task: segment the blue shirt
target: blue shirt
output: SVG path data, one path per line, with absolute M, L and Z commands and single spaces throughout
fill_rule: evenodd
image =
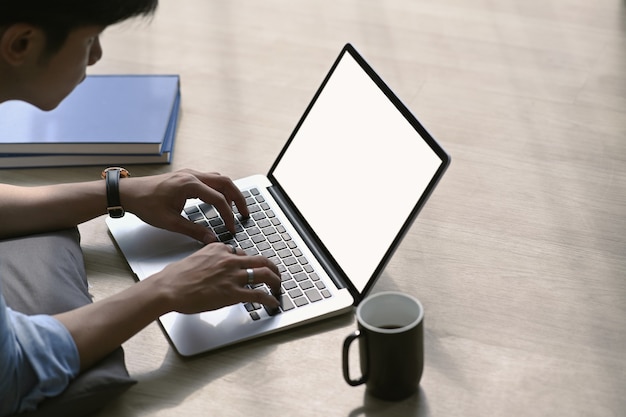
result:
M 28 316 L 12 310 L 6 306 L 0 284 L 0 417 L 29 410 L 34 410 L 44 398 L 59 395 L 79 372 L 80 362 L 77 348 L 68 330 L 57 320 L 50 316 L 44 315 Z

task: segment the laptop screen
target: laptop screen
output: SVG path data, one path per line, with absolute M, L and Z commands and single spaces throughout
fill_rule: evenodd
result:
M 386 86 L 360 58 L 351 56 L 351 47 L 347 45 L 327 79 L 320 89 L 270 173 L 273 179 L 287 196 L 358 292 L 363 293 L 373 277 L 379 273 L 413 219 L 448 162 L 446 155 Z M 366 246 L 366 251 L 359 249 Z

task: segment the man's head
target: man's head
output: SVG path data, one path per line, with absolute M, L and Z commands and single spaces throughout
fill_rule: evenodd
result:
M 99 35 L 108 26 L 136 16 L 147 16 L 152 14 L 157 6 L 158 0 L 0 0 L 0 102 L 10 99 L 19 99 L 27 101 L 43 109 L 52 109 L 84 79 L 86 66 L 92 65 L 100 59 L 102 52 L 99 41 Z

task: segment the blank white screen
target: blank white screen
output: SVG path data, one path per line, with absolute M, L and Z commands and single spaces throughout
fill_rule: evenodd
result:
M 274 176 L 358 290 L 362 291 L 438 169 L 442 161 L 349 53 L 345 54 L 273 172 Z

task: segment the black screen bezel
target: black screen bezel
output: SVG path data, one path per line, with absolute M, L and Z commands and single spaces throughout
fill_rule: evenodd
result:
M 367 295 L 379 277 L 429 197 L 450 164 L 450 156 L 435 140 L 409 110 L 351 44 L 347 43 L 343 48 L 297 124 L 283 148 L 269 170 L 268 177 L 275 188 L 274 192 L 279 194 L 291 207 L 295 222 L 301 225 L 306 232 L 308 238 L 313 240 L 319 251 L 325 259 L 324 263 L 331 270 L 327 272 L 346 286 L 354 298 L 356 306 Z M 316 234 L 312 230 L 306 220 L 297 209 L 275 176 L 274 172 L 322 92 L 345 54 L 349 54 L 362 68 L 419 134 L 441 160 L 441 164 L 394 239 L 392 243 L 375 269 L 361 292 L 356 288 Z

